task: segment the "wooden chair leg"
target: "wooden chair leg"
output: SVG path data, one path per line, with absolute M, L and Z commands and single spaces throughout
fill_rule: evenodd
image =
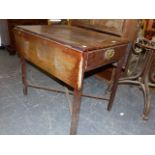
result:
M 81 90 L 76 90 L 75 88 L 74 93 L 74 97 L 72 107 L 71 122 L 70 133 L 71 135 L 75 135 L 77 132 L 77 128 L 79 115 L 81 102 Z
M 123 61 L 124 63 L 124 58 L 122 59 L 118 62 L 114 77 L 112 84 L 110 97 L 109 102 L 107 108 L 107 109 L 109 112 L 112 108 L 113 103 L 117 88 L 118 84 L 118 81 L 120 77 L 122 69 Z
M 26 75 L 26 62 L 24 58 L 22 57 L 20 58 L 21 62 L 21 67 L 22 75 L 23 89 L 23 94 L 26 95 L 27 95 L 28 90 L 27 86 L 28 88 L 27 84 Z

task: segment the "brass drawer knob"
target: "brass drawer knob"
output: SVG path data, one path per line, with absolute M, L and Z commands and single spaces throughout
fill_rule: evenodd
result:
M 107 49 L 105 52 L 104 57 L 105 55 L 105 59 L 109 59 L 108 60 L 112 58 L 113 58 L 114 54 L 115 54 L 115 50 L 113 49 Z

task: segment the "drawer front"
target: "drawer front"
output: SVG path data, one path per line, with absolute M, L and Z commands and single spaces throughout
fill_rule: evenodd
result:
M 128 50 L 126 50 L 128 45 L 126 43 L 125 45 L 117 46 L 113 47 L 100 50 L 98 50 L 90 52 L 87 53 L 87 62 L 85 68 L 86 72 L 87 71 L 94 69 L 95 69 L 104 65 L 109 64 L 115 62 L 116 62 L 122 58 L 126 52 Z

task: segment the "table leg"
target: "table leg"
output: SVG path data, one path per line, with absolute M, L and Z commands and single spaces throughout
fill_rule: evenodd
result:
M 25 61 L 24 57 L 21 56 L 20 58 L 21 62 L 21 67 L 22 75 L 23 89 L 23 94 L 26 95 L 27 95 L 27 88 L 28 90 L 27 86 L 28 88 L 26 77 L 26 59 Z
M 79 116 L 80 109 L 81 99 L 81 90 L 76 90 L 75 88 L 74 92 L 73 101 L 72 107 L 71 122 L 70 133 L 71 135 L 75 135 L 77 131 L 78 120 Z
M 113 103 L 117 88 L 118 84 L 118 81 L 120 77 L 122 69 L 123 61 L 124 63 L 124 59 L 123 57 L 120 61 L 119 59 L 117 66 L 114 77 L 112 84 L 110 97 L 107 109 L 108 109 L 109 112 L 112 108 Z
M 107 95 L 108 94 L 109 95 L 110 94 L 112 89 L 114 76 L 115 76 L 116 68 L 113 68 L 112 71 L 112 75 L 109 83 L 107 89 L 106 87 L 105 94 Z

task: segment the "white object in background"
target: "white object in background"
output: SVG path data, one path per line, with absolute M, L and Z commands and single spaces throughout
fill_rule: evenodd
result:
M 61 22 L 61 19 L 48 19 L 48 23 L 49 25 L 53 24 L 57 24 Z
M 124 113 L 122 112 L 121 111 L 120 116 L 124 116 Z

